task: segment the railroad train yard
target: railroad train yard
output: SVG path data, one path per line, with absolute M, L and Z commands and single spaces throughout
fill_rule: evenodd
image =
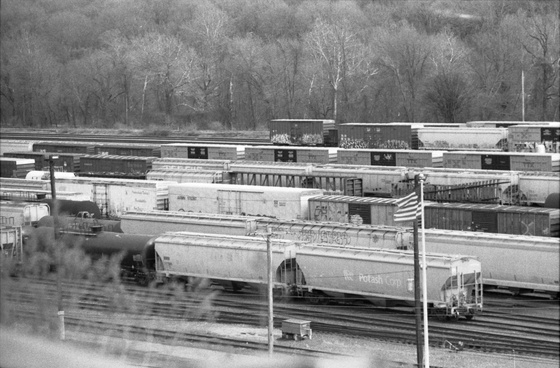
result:
M 9 288 L 2 300 L 10 300 L 8 311 L 15 318 L 37 318 L 13 306 L 33 305 L 32 288 L 46 288 L 45 299 L 53 300 L 52 270 L 56 268 L 53 225 L 60 229 L 57 242 L 69 245 L 62 264 L 66 277 L 86 271 L 106 280 L 106 284 L 83 286 L 64 279 L 65 303 L 72 306 L 68 317 L 69 329 L 100 331 L 109 327 L 91 314 L 123 313 L 123 323 L 111 322 L 113 330 L 128 334 L 131 340 L 144 340 L 145 328 L 125 321 L 160 318 L 163 325 L 182 319 L 259 326 L 265 321 L 266 304 L 261 295 L 266 286 L 266 248 L 271 245 L 275 296 L 274 327 L 279 328 L 285 318 L 311 320 L 314 333 L 414 344 L 413 241 L 412 224 L 394 223 L 398 199 L 414 191 L 415 175 L 424 174 L 424 234 L 427 256 L 430 346 L 456 352 L 516 354 L 522 362 L 557 361 L 560 345 L 559 326 L 560 212 L 560 159 L 558 134 L 560 122 L 472 122 L 450 126 L 422 123 L 342 124 L 335 129 L 329 120 L 271 120 L 269 138 L 225 143 L 207 139 L 194 141 L 165 139 L 122 143 L 91 137 L 53 141 L 40 136 L 18 139 L 16 135 L 2 134 L 2 173 L 0 189 L 2 200 L 2 243 L 4 258 L 17 261 L 2 269 L 19 275 L 20 269 L 45 278 L 27 283 L 25 277 L 7 282 L 11 285 L 25 284 L 28 291 Z M 312 348 L 300 350 L 297 344 L 280 342 L 276 352 L 323 358 L 347 358 L 347 352 L 325 351 L 308 340 Z M 149 332 L 163 340 L 197 341 L 203 337 L 186 334 L 180 336 L 162 327 Z M 168 283 L 187 286 L 192 292 L 169 291 L 167 287 L 151 287 Z M 118 272 L 95 273 L 106 263 L 117 264 Z M 57 218 L 53 219 L 52 183 L 56 182 Z M 118 290 L 110 297 L 98 288 L 117 286 Z M 211 279 L 211 284 L 198 288 L 193 280 Z M 213 344 L 236 345 L 229 340 Z M 54 170 L 55 180 L 50 180 L 49 170 Z M 90 255 L 91 261 L 76 261 Z

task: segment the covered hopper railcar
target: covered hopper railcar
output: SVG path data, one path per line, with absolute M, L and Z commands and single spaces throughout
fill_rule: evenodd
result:
M 311 243 L 323 243 L 340 247 L 373 248 L 401 250 L 413 250 L 413 234 L 411 228 L 371 225 L 363 225 L 357 226 L 348 224 L 305 221 L 285 221 L 259 217 L 235 216 L 193 213 L 181 213 L 162 211 L 130 212 L 122 217 L 122 229 L 127 233 L 158 235 L 167 231 L 178 231 L 201 232 L 209 234 L 252 235 L 261 236 L 271 231 L 274 238 Z M 515 293 L 535 292 L 548 294 L 558 297 L 559 291 L 558 271 L 560 264 L 557 238 L 485 233 L 430 229 L 425 229 L 425 241 L 427 253 L 463 254 L 475 256 L 484 264 L 483 276 L 487 287 L 507 289 Z
M 430 229 L 424 229 L 426 252 L 431 253 L 464 254 L 477 257 L 484 266 L 483 275 L 485 287 L 507 289 L 514 293 L 538 292 L 548 294 L 558 298 L 560 292 L 559 281 L 560 258 L 558 238 L 485 233 Z M 413 233 L 411 228 L 366 225 L 354 226 L 347 224 L 325 223 L 306 221 L 282 221 L 266 219 L 257 219 L 257 228 L 256 235 L 272 232 L 276 238 L 298 241 L 327 243 L 341 247 L 353 247 L 413 250 Z
M 271 243 L 274 286 L 278 292 L 293 295 L 301 295 L 310 300 L 319 302 L 334 299 L 363 299 L 388 306 L 413 305 L 414 301 L 413 279 L 414 261 L 412 252 L 356 248 L 343 248 L 322 244 L 301 243 L 274 239 Z M 155 239 L 157 277 L 174 278 L 198 277 L 241 285 L 247 284 L 263 288 L 267 282 L 267 240 L 261 237 L 229 236 L 182 232 L 164 233 Z M 463 316 L 469 319 L 482 310 L 482 291 L 481 264 L 474 257 L 427 254 L 429 286 L 427 292 L 430 310 L 436 314 L 451 317 Z

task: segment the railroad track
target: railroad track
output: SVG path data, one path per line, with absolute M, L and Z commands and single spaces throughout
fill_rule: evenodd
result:
M 0 135 L 0 139 L 13 140 L 40 141 L 63 141 L 86 142 L 115 143 L 157 144 L 178 143 L 222 144 L 241 145 L 271 145 L 267 136 L 265 138 L 264 133 L 254 133 L 263 137 L 259 138 L 255 138 L 239 137 L 225 133 L 217 133 L 214 135 L 189 135 L 157 137 L 151 136 L 129 135 L 117 135 L 82 134 L 40 133 L 30 132 L 26 133 L 2 132 Z
M 120 285 L 112 290 L 110 285 L 99 285 L 65 282 L 63 289 L 63 297 L 66 305 L 72 305 L 69 315 L 71 319 L 102 323 L 88 320 L 87 314 L 91 312 L 104 313 L 111 311 L 125 314 L 133 320 L 160 318 L 169 321 L 209 321 L 227 324 L 239 324 L 262 327 L 266 320 L 267 306 L 262 297 L 252 294 L 236 294 L 208 289 L 201 289 L 191 293 L 185 293 L 181 290 L 151 289 Z M 558 359 L 560 347 L 558 327 L 558 318 L 543 317 L 533 318 L 525 316 L 512 320 L 510 315 L 489 310 L 487 314 L 477 317 L 472 321 L 446 322 L 430 319 L 430 345 L 442 347 L 446 345 L 455 346 L 463 345 L 463 349 L 479 352 L 493 352 L 507 354 L 514 351 L 520 356 Z M 316 306 L 297 301 L 288 303 L 282 302 L 274 303 L 275 327 L 280 328 L 282 319 L 297 318 L 312 320 L 315 333 L 344 335 L 384 341 L 414 344 L 416 340 L 414 316 L 410 313 L 402 313 L 369 306 Z M 53 302 L 56 293 L 54 281 L 35 280 L 27 287 L 9 288 L 9 293 L 3 292 L 2 300 L 21 305 L 37 303 L 37 294 Z M 321 351 L 308 354 L 321 354 Z

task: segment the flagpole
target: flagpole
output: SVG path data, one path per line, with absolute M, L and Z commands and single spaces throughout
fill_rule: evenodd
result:
M 421 216 L 422 250 L 422 275 L 423 307 L 424 336 L 424 360 L 425 362 L 424 367 L 428 368 L 430 367 L 429 358 L 429 348 L 428 325 L 427 295 L 427 276 L 426 278 L 427 269 L 425 243 L 425 234 L 424 230 L 425 226 L 424 219 L 424 195 L 423 186 L 425 178 L 424 174 L 419 174 L 420 188 L 420 196 Z
M 423 368 L 423 347 L 421 327 L 422 325 L 421 286 L 419 253 L 419 237 L 418 235 L 419 231 L 418 218 L 416 215 L 413 221 L 414 265 L 414 279 L 415 319 L 416 340 L 417 362 L 419 368 Z M 419 186 L 419 180 L 418 175 L 415 175 L 414 180 L 414 191 L 418 196 Z

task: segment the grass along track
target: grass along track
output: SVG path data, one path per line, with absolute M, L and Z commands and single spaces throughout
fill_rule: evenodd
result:
M 266 325 L 267 311 L 266 300 L 254 294 L 234 294 L 210 288 L 201 288 L 186 293 L 182 290 L 152 289 L 110 284 L 96 284 L 65 281 L 63 285 L 63 300 L 68 309 L 68 318 L 87 320 L 90 313 L 120 313 L 131 320 L 160 318 L 171 321 L 207 321 L 226 324 L 244 324 L 254 326 Z M 507 353 L 513 351 L 521 355 L 552 358 L 559 358 L 558 320 L 526 317 L 512 321 L 510 315 L 489 312 L 470 321 L 447 322 L 429 319 L 430 346 L 458 345 L 461 341 L 464 348 L 477 351 Z M 289 318 L 299 318 L 313 321 L 312 327 L 316 333 L 337 334 L 386 341 L 415 344 L 415 320 L 412 314 L 368 306 L 342 305 L 311 305 L 298 301 L 288 303 L 282 302 L 274 303 L 275 327 L 279 328 L 282 320 Z M 4 288 L 2 295 L 4 308 L 8 302 L 13 308 L 7 311 L 15 317 L 15 311 L 22 310 L 22 305 L 55 305 L 56 287 L 53 281 L 37 280 L 13 282 L 21 287 Z M 44 316 L 45 308 L 39 315 Z

